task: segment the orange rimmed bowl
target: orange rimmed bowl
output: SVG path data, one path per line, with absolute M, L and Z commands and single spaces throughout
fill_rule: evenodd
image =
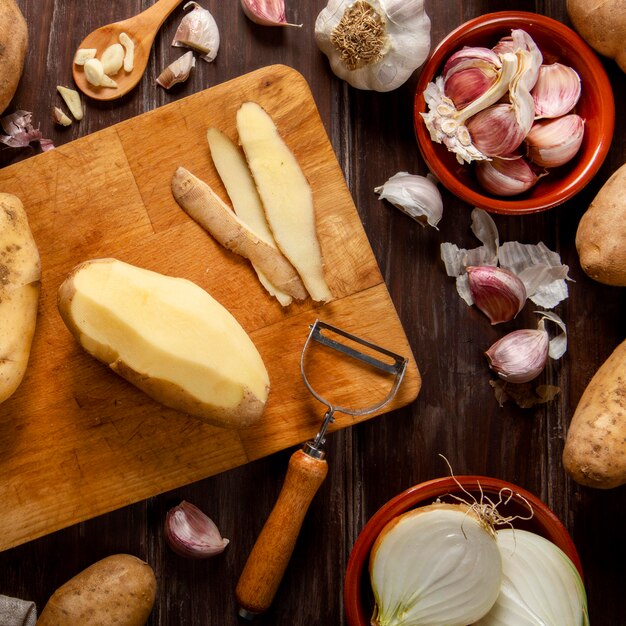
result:
M 372 546 L 385 525 L 397 516 L 417 507 L 429 504 L 440 498 L 444 501 L 455 502 L 450 495 L 468 498 L 459 485 L 479 500 L 482 493 L 493 501 L 498 499 L 503 490 L 509 490 L 514 494 L 509 503 L 498 506 L 498 510 L 503 516 L 528 515 L 528 508 L 524 500 L 533 508 L 533 518 L 527 521 L 517 520 L 513 522 L 514 528 L 523 529 L 536 533 L 553 542 L 570 558 L 582 576 L 582 568 L 576 548 L 568 532 L 553 512 L 535 495 L 515 485 L 499 479 L 482 476 L 459 476 L 434 479 L 409 488 L 382 506 L 367 523 L 359 535 L 351 552 L 344 581 L 344 603 L 348 626 L 369 626 L 374 604 L 368 572 L 370 553 Z
M 414 128 L 421 154 L 429 168 L 447 189 L 467 203 L 494 213 L 517 215 L 547 210 L 570 199 L 584 187 L 598 171 L 608 152 L 613 136 L 615 117 L 615 108 L 612 89 L 604 68 L 595 53 L 573 30 L 552 18 L 528 12 L 506 11 L 481 16 L 465 23 L 450 33 L 436 48 L 422 69 L 417 85 L 414 103 Z M 513 197 L 494 197 L 483 189 L 475 178 L 473 164 L 458 164 L 455 155 L 444 146 L 432 141 L 420 113 L 427 111 L 423 93 L 429 83 L 440 75 L 446 60 L 455 52 L 465 46 L 482 46 L 491 48 L 503 37 L 510 34 L 512 29 L 523 29 L 533 38 L 543 55 L 545 64 L 557 62 L 573 67 L 581 77 L 582 93 L 575 110 L 585 121 L 585 134 L 581 148 L 574 159 L 559 168 L 554 168 L 527 192 Z

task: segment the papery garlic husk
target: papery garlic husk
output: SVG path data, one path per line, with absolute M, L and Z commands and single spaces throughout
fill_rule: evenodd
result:
M 541 536 L 525 530 L 509 528 L 497 531 L 497 543 L 503 560 L 503 581 L 498 598 L 488 614 L 476 622 L 474 626 L 502 626 L 506 624 L 514 624 L 556 626 L 588 626 L 587 598 L 583 582 L 580 575 L 572 561 L 558 546 Z
M 485 353 L 490 367 L 499 377 L 508 382 L 515 383 L 523 383 L 535 379 L 544 369 L 547 361 L 549 349 L 549 336 L 547 331 L 539 329 L 522 329 L 511 332 L 493 344 Z
M 501 61 L 497 54 L 487 48 L 475 47 L 465 47 L 452 55 L 446 63 L 442 72 L 445 95 L 453 101 L 457 110 L 461 110 L 488 91 L 495 82 L 501 67 Z
M 240 0 L 241 5 L 245 15 L 252 21 L 260 25 L 271 26 L 294 26 L 301 27 L 302 25 L 291 24 L 286 21 L 285 6 L 284 0 Z
M 184 5 L 185 10 L 192 5 L 193 10 L 186 14 L 181 21 L 178 27 L 173 40 L 172 45 L 178 47 L 189 47 L 202 53 L 201 59 L 210 62 L 214 60 L 218 52 L 220 44 L 220 39 L 218 27 L 213 17 L 209 11 L 200 6 L 197 2 L 191 1 Z
M 492 325 L 512 321 L 523 308 L 527 298 L 526 290 L 522 281 L 514 274 L 505 269 L 494 266 L 471 266 L 466 268 L 468 276 L 471 296 L 475 305 L 489 318 Z
M 333 72 L 355 88 L 386 92 L 397 88 L 407 81 L 412 74 L 425 60 L 430 50 L 430 20 L 424 9 L 424 0 L 330 0 L 327 5 L 318 15 L 315 25 L 315 37 L 318 47 L 328 58 Z
M 507 197 L 517 195 L 524 192 L 533 187 L 543 174 L 536 172 L 523 157 L 510 158 L 494 158 L 489 161 L 477 161 L 476 166 L 476 177 L 483 188 L 490 193 L 497 196 Z
M 174 84 L 186 81 L 190 74 L 192 68 L 195 67 L 195 58 L 192 51 L 188 51 L 179 58 L 164 69 L 156 80 L 157 83 L 166 89 L 171 88 Z
M 573 68 L 559 63 L 555 63 L 548 65 L 542 65 L 539 70 L 538 78 L 531 93 L 535 104 L 535 118 L 557 118 L 570 112 L 578 102 L 581 94 L 581 81 L 579 76 Z
M 541 120 L 535 123 L 528 134 L 525 140 L 528 158 L 536 164 L 547 168 L 560 166 L 568 162 L 578 153 L 584 137 L 584 120 L 576 114 L 570 114 L 554 119 Z
M 371 622 L 372 626 L 426 625 L 431 626 L 467 626 L 487 613 L 497 598 L 501 583 L 501 559 L 493 530 L 466 505 L 437 503 L 414 509 L 390 521 L 383 529 L 372 547 L 369 566 L 370 579 L 375 600 L 375 609 Z
M 435 180 L 433 176 L 429 174 L 427 176 L 413 175 L 406 172 L 399 172 L 393 176 L 383 185 L 375 188 L 374 192 L 380 194 L 379 199 L 388 201 L 396 207 L 414 219 L 423 226 L 427 223 L 435 228 L 442 216 L 443 210 L 443 201 Z
M 222 553 L 230 541 L 222 537 L 215 523 L 198 508 L 189 502 L 184 501 L 179 505 L 167 512 L 165 523 L 165 537 L 172 550 L 182 556 L 192 558 L 208 558 Z

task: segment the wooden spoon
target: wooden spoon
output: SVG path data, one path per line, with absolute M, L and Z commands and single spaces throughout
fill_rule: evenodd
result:
M 157 32 L 165 20 L 183 0 L 158 0 L 155 4 L 135 16 L 128 19 L 103 26 L 90 33 L 80 44 L 78 48 L 96 48 L 98 58 L 108 46 L 118 42 L 120 33 L 125 32 L 135 44 L 134 55 L 134 66 L 131 72 L 125 72 L 123 68 L 116 75 L 111 77 L 117 82 L 118 88 L 96 87 L 87 81 L 82 67 L 73 63 L 73 77 L 76 84 L 83 93 L 96 100 L 107 101 L 122 97 L 137 85 L 144 73 L 148 62 L 152 45 Z

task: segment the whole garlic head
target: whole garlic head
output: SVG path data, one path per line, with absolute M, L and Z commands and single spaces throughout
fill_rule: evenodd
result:
M 318 16 L 315 25 L 315 38 L 319 48 L 328 57 L 333 73 L 356 88 L 384 92 L 393 90 L 402 85 L 425 60 L 430 50 L 430 20 L 424 9 L 424 0 L 331 0 Z

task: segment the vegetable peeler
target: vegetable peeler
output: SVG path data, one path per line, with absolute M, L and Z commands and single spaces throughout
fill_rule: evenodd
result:
M 305 515 L 314 496 L 324 480 L 328 469 L 324 451 L 327 429 L 334 421 L 335 412 L 358 416 L 374 413 L 389 403 L 395 396 L 402 382 L 409 359 L 317 319 L 310 327 L 310 331 L 303 348 L 300 363 L 301 375 L 308 390 L 317 400 L 327 407 L 322 424 L 315 438 L 307 442 L 291 456 L 285 480 L 277 501 L 260 534 L 249 556 L 238 583 L 236 590 L 240 618 L 251 619 L 267 610 L 272 602 L 290 558 Z M 390 389 L 382 399 L 360 409 L 333 404 L 314 389 L 307 376 L 305 364 L 307 355 L 313 344 L 336 351 L 342 355 L 366 365 L 390 379 Z

